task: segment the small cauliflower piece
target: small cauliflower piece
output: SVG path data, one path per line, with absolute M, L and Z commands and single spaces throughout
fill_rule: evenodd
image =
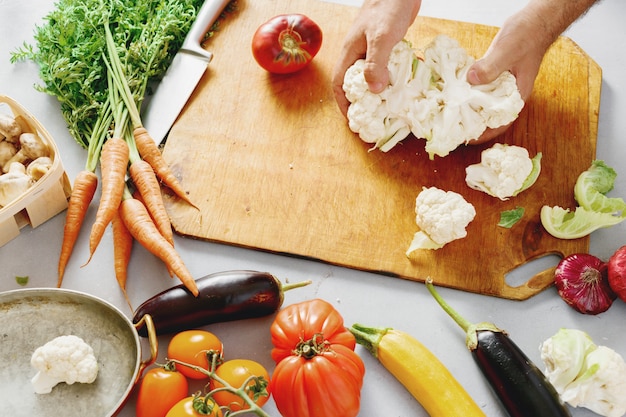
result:
M 424 187 L 416 199 L 416 223 L 420 229 L 416 234 L 407 252 L 407 256 L 412 252 L 418 249 L 439 249 L 451 241 L 465 237 L 467 233 L 466 228 L 476 215 L 475 207 L 466 201 L 460 194 L 452 191 L 446 191 L 433 187 L 428 188 Z
M 544 341 L 540 347 L 542 359 L 546 367 L 544 373 L 560 395 L 562 400 L 574 407 L 584 407 L 600 415 L 608 417 L 622 417 L 626 412 L 626 364 L 623 358 L 618 353 L 606 346 L 596 346 L 586 332 L 573 329 L 560 329 L 555 335 Z
M 32 378 L 31 382 L 36 393 L 41 394 L 51 393 L 53 387 L 62 382 L 67 384 L 82 383 L 93 383 L 98 376 L 98 364 L 92 348 L 80 337 L 73 335 L 63 335 L 55 338 L 35 350 L 31 358 L 31 365 L 39 372 Z
M 502 200 L 507 200 L 532 186 L 538 178 L 540 171 L 540 162 L 542 154 L 538 153 L 535 157 L 531 159 L 527 150 L 519 146 L 496 143 L 491 147 L 482 151 L 480 163 L 466 167 L 466 182 L 469 187 L 486 193 Z

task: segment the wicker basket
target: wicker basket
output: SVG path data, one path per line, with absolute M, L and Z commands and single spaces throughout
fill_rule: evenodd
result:
M 9 97 L 0 94 L 0 112 L 13 116 L 21 124 L 24 131 L 37 134 L 48 145 L 53 163 L 49 171 L 24 193 L 9 204 L 0 209 L 0 247 L 19 235 L 20 229 L 27 225 L 35 228 L 67 208 L 68 201 L 71 191 L 71 186 L 62 164 L 57 147 L 50 135 L 40 123 L 25 109 L 18 103 Z

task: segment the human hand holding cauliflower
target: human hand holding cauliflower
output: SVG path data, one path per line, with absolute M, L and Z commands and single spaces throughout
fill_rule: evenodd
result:
M 350 128 L 365 141 L 384 151 L 388 151 L 411 132 L 418 138 L 427 139 L 426 150 L 432 160 L 435 155 L 444 157 L 459 146 L 476 139 L 488 128 L 496 128 L 510 124 L 517 118 L 524 104 L 517 87 L 515 77 L 507 70 L 491 83 L 480 85 L 471 85 L 467 80 L 467 72 L 475 61 L 455 40 L 440 34 L 424 50 L 424 59 L 420 61 L 408 41 L 402 41 L 393 48 L 388 65 L 390 84 L 378 95 L 370 91 L 364 77 L 364 60 L 359 60 L 346 71 L 343 87 L 346 97 L 351 102 L 347 114 Z

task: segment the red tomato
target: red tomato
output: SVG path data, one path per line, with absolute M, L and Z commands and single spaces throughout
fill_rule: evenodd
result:
M 260 364 L 254 361 L 246 359 L 235 359 L 226 361 L 216 368 L 215 374 L 234 388 L 238 388 L 242 386 L 248 378 L 254 376 L 259 378 L 256 383 L 253 379 L 247 385 L 248 396 L 253 399 L 256 404 L 261 407 L 267 402 L 270 396 L 270 392 L 269 388 L 270 378 L 268 371 Z M 219 391 L 212 394 L 215 401 L 222 406 L 227 406 L 233 411 L 237 411 L 250 408 L 242 398 L 235 394 L 225 391 Z M 210 389 L 212 390 L 225 386 L 211 378 Z
M 159 367 L 148 370 L 144 375 L 140 384 L 136 405 L 136 417 L 164 417 L 173 405 L 188 395 L 188 382 L 184 375 L 177 371 Z
M 322 32 L 319 26 L 305 15 L 299 14 L 282 14 L 274 17 L 260 26 L 253 35 L 252 44 L 253 56 L 260 66 L 271 73 L 282 74 L 292 73 L 300 70 L 308 65 L 321 48 L 322 38 Z
M 209 352 L 213 352 L 220 355 L 223 351 L 223 347 L 222 343 L 218 337 L 212 333 L 202 330 L 188 330 L 175 334 L 170 341 L 167 351 L 167 358 L 176 360 L 201 367 L 208 370 L 210 366 L 209 358 L 210 356 Z M 181 365 L 177 365 L 177 370 L 187 377 L 193 379 L 207 379 L 208 375 L 188 367 Z
M 272 343 L 275 345 L 271 355 L 277 363 L 270 385 L 275 404 L 283 417 L 322 417 L 330 415 L 353 417 L 358 414 L 360 407 L 360 393 L 362 386 L 365 369 L 362 359 L 354 352 L 355 338 L 345 327 L 341 315 L 328 303 L 318 298 L 286 307 L 277 314 L 271 328 Z
M 220 408 L 212 399 L 208 398 L 190 396 L 181 400 L 172 407 L 168 412 L 165 417 L 200 417 L 204 416 L 213 417 L 222 417 L 223 415 Z M 196 411 L 198 410 L 193 407 L 200 407 L 201 412 Z
M 612 290 L 621 300 L 626 301 L 626 245 L 619 248 L 610 258 L 608 262 L 608 279 L 609 285 Z
M 355 338 L 344 325 L 343 316 L 330 304 L 320 298 L 304 302 L 290 305 L 281 310 L 276 316 L 270 330 L 273 347 L 271 354 L 273 359 L 277 363 L 284 358 L 290 356 L 300 342 L 312 340 L 317 335 L 323 334 L 323 338 L 329 345 L 340 344 L 354 350 L 356 343 Z

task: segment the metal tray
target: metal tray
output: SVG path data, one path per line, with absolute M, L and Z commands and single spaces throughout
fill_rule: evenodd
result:
M 114 415 L 127 398 L 145 364 L 141 360 L 141 345 L 135 327 L 117 308 L 100 299 L 80 292 L 51 288 L 17 290 L 0 293 L 0 393 L 0 415 L 15 417 L 59 417 L 88 416 L 97 417 Z M 94 350 L 99 367 L 97 380 L 91 384 L 76 383 L 71 385 L 60 383 L 48 394 L 35 394 L 30 381 L 37 371 L 30 364 L 31 355 L 35 349 L 59 335 L 74 334 L 84 339 Z

